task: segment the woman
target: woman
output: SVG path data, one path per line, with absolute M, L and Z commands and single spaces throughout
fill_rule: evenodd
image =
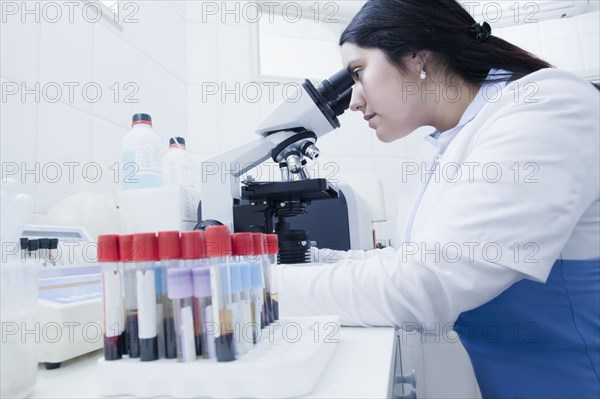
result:
M 579 398 L 600 396 L 600 321 L 599 96 L 597 90 L 584 80 L 558 69 L 492 34 L 488 24 L 478 24 L 455 0 L 371 0 L 360 10 L 340 38 L 343 62 L 355 79 L 350 109 L 362 112 L 381 141 L 389 142 L 402 138 L 420 126 L 433 126 L 437 130 L 426 139 L 427 169 L 419 191 L 415 194 L 414 209 L 399 209 L 398 235 L 403 244 L 395 250 L 360 252 L 318 252 L 319 257 L 338 260 L 334 265 L 284 269 L 280 274 L 280 305 L 284 313 L 296 315 L 339 314 L 344 325 L 395 326 L 416 322 L 428 329 L 451 322 L 468 352 L 484 397 L 542 397 Z

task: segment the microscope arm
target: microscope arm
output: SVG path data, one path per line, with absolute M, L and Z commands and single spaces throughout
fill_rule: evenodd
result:
M 233 231 L 233 199 L 240 199 L 240 176 L 259 165 L 271 156 L 271 150 L 279 144 L 298 133 L 291 131 L 282 131 L 258 139 L 208 159 L 202 163 L 201 191 L 202 201 L 202 218 L 217 220 L 226 225 Z
M 202 218 L 216 220 L 228 226 L 233 232 L 233 200 L 240 197 L 240 184 L 239 177 L 249 170 L 259 165 L 271 156 L 278 162 L 286 162 L 289 172 L 302 175 L 303 167 L 302 159 L 304 155 L 312 159 L 318 158 L 318 149 L 311 145 L 320 137 L 340 126 L 337 116 L 341 115 L 349 107 L 354 79 L 346 69 L 342 69 L 316 87 L 308 79 L 296 88 L 296 95 L 281 102 L 266 118 L 256 131 L 262 138 L 206 160 L 202 166 L 201 194 L 202 198 Z

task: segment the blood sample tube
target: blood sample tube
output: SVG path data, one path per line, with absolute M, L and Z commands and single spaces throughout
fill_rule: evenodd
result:
M 278 292 L 278 283 L 276 277 L 275 268 L 277 264 L 278 244 L 278 236 L 275 234 L 267 234 L 262 237 L 266 237 L 266 248 L 267 258 L 269 262 L 270 266 L 270 274 L 272 306 L 274 319 L 275 321 L 279 320 Z
M 158 232 L 158 254 L 160 262 L 157 271 L 157 317 L 158 327 L 157 325 L 159 348 L 159 357 L 165 357 L 169 359 L 177 358 L 176 333 L 173 315 L 173 302 L 167 297 L 167 270 L 179 267 L 181 258 L 181 243 L 179 231 Z
M 126 331 L 127 341 L 126 350 L 130 358 L 140 358 L 140 351 L 138 333 L 139 328 L 138 317 L 137 285 L 136 264 L 134 261 L 134 252 L 136 252 L 133 240 L 134 235 L 121 235 L 119 238 L 119 251 L 123 277 L 124 295 L 126 318 Z
M 122 358 L 125 346 L 124 341 L 126 340 L 125 331 L 125 308 L 122 293 L 121 274 L 119 268 L 119 235 L 102 235 L 98 237 L 98 262 L 101 265 L 102 275 L 104 318 L 104 357 L 106 361 L 118 360 Z
M 138 333 L 140 349 L 140 360 L 145 361 L 158 360 L 157 314 L 156 295 L 156 278 L 155 274 L 156 266 L 156 262 L 158 259 L 156 234 L 152 233 L 134 234 L 133 243 L 135 248 L 134 259 L 137 263 L 136 275 L 137 291 L 138 315 L 138 322 L 139 326 Z
M 256 323 L 253 319 L 250 297 L 251 285 L 251 263 L 243 262 L 241 264 L 241 281 L 242 285 L 241 298 L 241 303 L 243 318 L 243 323 L 241 331 L 241 336 L 247 351 L 253 349 L 255 340 L 254 337 L 254 333 L 256 329 L 260 324 L 260 322 Z
M 246 351 L 250 350 L 254 345 L 254 328 L 253 323 L 257 323 L 259 327 L 261 324 L 261 319 L 254 320 L 252 316 L 252 312 L 250 304 L 250 294 L 249 292 L 251 287 L 250 268 L 249 262 L 255 261 L 259 260 L 254 253 L 254 245 L 252 233 L 237 233 L 232 235 L 233 260 L 241 265 L 241 280 L 242 285 L 240 293 L 240 303 L 242 319 L 242 324 L 240 330 L 241 339 L 245 346 Z
M 209 358 L 209 343 L 207 339 L 207 320 L 211 320 L 212 305 L 211 294 L 210 267 L 198 267 L 193 270 L 194 298 L 194 327 L 196 347 L 196 354 L 205 358 Z M 214 339 L 212 345 L 212 353 L 214 359 Z
M 177 360 L 181 362 L 189 362 L 196 360 L 196 352 L 194 330 L 193 307 L 193 289 L 192 270 L 188 268 L 172 268 L 167 271 L 168 296 L 173 302 L 173 309 L 176 334 Z
M 264 301 L 265 323 L 267 325 L 274 322 L 274 316 L 273 312 L 271 284 L 270 271 L 270 266 L 268 262 L 267 257 L 265 254 L 263 233 L 253 233 L 253 240 L 255 249 L 254 251 L 257 256 L 259 256 L 261 264 L 263 268 L 263 273 L 265 281 L 265 296 Z
M 215 356 L 214 341 L 208 342 L 206 338 L 206 328 L 207 312 L 212 312 L 211 302 L 210 272 L 206 258 L 206 248 L 205 235 L 204 231 L 194 231 L 182 233 L 182 255 L 184 267 L 189 268 L 193 270 L 194 293 L 194 328 L 196 351 L 197 356 L 208 358 L 210 353 L 213 359 Z M 209 351 L 209 345 L 213 348 Z
M 266 327 L 261 322 L 261 318 L 264 317 L 264 280 L 262 264 L 258 262 L 250 262 L 250 268 L 251 286 L 250 295 L 251 311 L 253 323 L 255 327 L 253 331 L 253 343 L 257 344 L 260 338 L 260 329 Z
M 245 322 L 242 306 L 241 295 L 242 287 L 241 264 L 236 262 L 229 263 L 230 279 L 230 284 L 232 307 L 234 324 L 233 328 L 234 330 L 234 338 L 236 353 L 239 358 L 246 353 L 246 347 L 243 341 L 243 336 L 242 332 Z
M 217 362 L 226 362 L 235 360 L 236 356 L 233 327 L 236 320 L 233 319 L 234 312 L 232 303 L 230 277 L 230 267 L 232 251 L 229 230 L 226 226 L 211 226 L 206 228 L 206 238 L 207 252 L 211 273 L 212 320 L 217 325 L 213 332 Z

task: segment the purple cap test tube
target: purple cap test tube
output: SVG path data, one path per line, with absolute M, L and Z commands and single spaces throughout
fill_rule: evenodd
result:
M 192 299 L 193 295 L 193 286 L 192 273 L 191 269 L 185 268 L 173 268 L 167 270 L 167 295 L 173 302 L 174 320 L 176 332 L 177 358 L 179 362 L 189 362 L 196 360 L 196 353 L 194 335 L 194 324 Z
M 195 319 L 194 329 L 196 345 L 196 354 L 205 358 L 215 358 L 214 340 L 207 340 L 207 324 L 212 321 L 212 305 L 211 292 L 210 267 L 201 267 L 193 269 L 194 307 L 194 321 Z

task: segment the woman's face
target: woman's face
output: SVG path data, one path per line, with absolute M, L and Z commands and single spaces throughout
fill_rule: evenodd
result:
M 344 43 L 341 48 L 342 58 L 343 63 L 355 79 L 350 107 L 354 111 L 361 111 L 368 122 L 370 127 L 376 130 L 377 137 L 383 142 L 391 142 L 407 135 L 422 126 L 427 125 L 427 117 L 430 112 L 421 94 L 421 87 L 422 83 L 419 78 L 422 65 L 418 57 L 414 58 L 410 56 L 405 60 L 409 71 L 404 75 L 393 65 L 388 61 L 384 53 L 380 49 L 362 48 L 352 44 Z

